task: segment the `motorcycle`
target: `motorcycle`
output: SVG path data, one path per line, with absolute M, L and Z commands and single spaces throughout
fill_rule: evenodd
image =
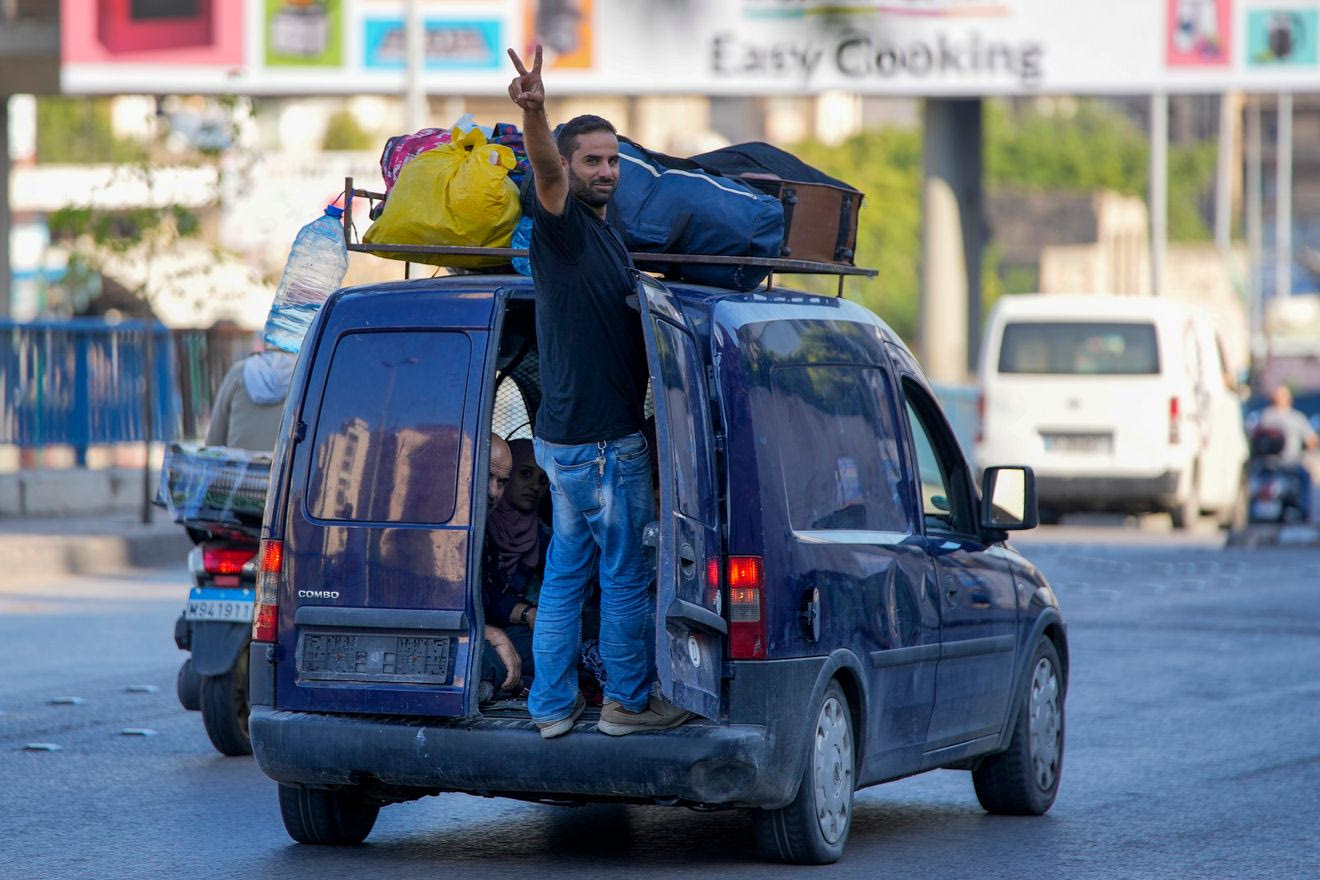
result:
M 1307 488 L 1296 466 L 1285 464 L 1280 457 L 1284 447 L 1284 438 L 1281 431 L 1257 425 L 1250 431 L 1250 457 L 1248 465 L 1248 521 L 1252 523 L 1302 523 L 1306 517 L 1302 494 Z
M 218 752 L 231 756 L 252 754 L 248 728 L 248 659 L 254 602 L 259 539 L 255 531 L 210 525 L 204 529 L 188 527 L 195 544 L 189 554 L 188 563 L 192 584 L 185 609 L 175 623 L 175 645 L 191 654 L 180 667 L 177 678 L 177 695 L 185 710 L 200 711 L 207 735 Z

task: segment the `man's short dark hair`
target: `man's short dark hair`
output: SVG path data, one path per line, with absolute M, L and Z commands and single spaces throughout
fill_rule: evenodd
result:
M 598 131 L 606 131 L 617 137 L 616 128 L 607 120 L 596 115 L 586 114 L 574 117 L 562 125 L 557 134 L 557 146 L 560 153 L 565 159 L 570 159 L 578 146 L 578 140 L 581 135 Z

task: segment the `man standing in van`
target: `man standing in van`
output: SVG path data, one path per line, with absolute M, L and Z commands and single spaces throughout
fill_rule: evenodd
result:
M 599 553 L 601 596 L 600 651 L 607 679 L 598 730 L 613 735 L 678 726 L 689 714 L 650 695 L 650 579 L 642 551 L 642 529 L 654 517 L 649 448 L 642 432 L 647 369 L 640 319 L 625 300 L 635 289 L 631 262 L 621 236 L 604 218 L 618 181 L 619 144 L 612 124 L 597 116 L 575 116 L 552 136 L 544 109 L 542 53 L 538 45 L 530 72 L 511 48 L 509 54 L 518 74 L 509 85 L 510 98 L 523 110 L 523 135 L 535 182 L 529 254 L 536 297 L 536 325 L 542 394 L 534 443 L 537 461 L 549 476 L 553 507 L 553 527 L 533 638 L 535 673 L 529 699 L 530 712 L 544 738 L 567 734 L 585 707 L 576 674 L 584 589 Z

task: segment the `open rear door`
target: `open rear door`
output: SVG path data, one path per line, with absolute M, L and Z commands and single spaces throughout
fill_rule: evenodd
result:
M 712 431 L 704 362 L 696 337 L 667 288 L 644 274 L 638 282 L 638 297 L 643 320 L 655 410 L 660 503 L 656 635 L 656 666 L 663 694 L 671 703 L 708 718 L 718 718 L 720 707 L 720 680 L 727 626 L 721 614 L 719 520 Z

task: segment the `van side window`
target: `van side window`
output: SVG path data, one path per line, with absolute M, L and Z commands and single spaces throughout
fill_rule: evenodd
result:
M 974 527 L 966 485 L 965 472 L 952 446 L 955 442 L 945 426 L 936 416 L 937 406 L 922 389 L 913 383 L 904 380 L 903 386 L 907 414 L 915 447 L 920 483 L 922 514 L 928 531 L 970 533 Z
M 772 395 L 762 423 L 766 443 L 779 460 L 791 526 L 796 531 L 829 530 L 861 530 L 909 532 L 912 525 L 903 499 L 895 411 L 884 373 L 878 367 L 850 365 L 791 366 L 776 366 L 771 373 Z
M 441 524 L 450 521 L 455 511 L 460 445 L 470 343 L 465 333 L 393 331 L 345 333 L 335 347 L 315 428 L 306 501 L 310 516 L 326 520 L 421 524 Z M 448 381 L 437 381 L 436 376 L 449 376 Z

